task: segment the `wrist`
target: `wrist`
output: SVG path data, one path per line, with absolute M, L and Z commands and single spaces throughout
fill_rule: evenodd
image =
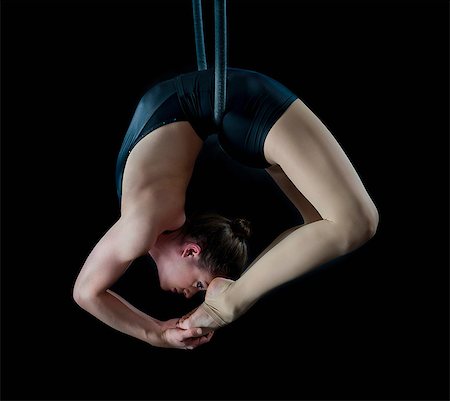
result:
M 160 345 L 164 342 L 163 338 L 163 335 L 164 331 L 160 321 L 156 321 L 154 325 L 153 324 L 151 328 L 147 328 L 145 331 L 145 342 L 153 346 L 162 346 Z

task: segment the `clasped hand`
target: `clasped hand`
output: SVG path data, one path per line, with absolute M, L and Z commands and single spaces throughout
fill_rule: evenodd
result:
M 232 280 L 221 278 L 216 278 L 212 280 L 207 289 L 204 302 L 198 307 L 181 318 L 177 323 L 177 327 L 188 330 L 196 328 L 201 329 L 203 333 L 209 333 L 232 322 L 235 318 L 233 315 L 228 295 L 230 289 L 235 282 Z
M 162 323 L 162 332 L 161 336 L 164 342 L 164 347 L 187 349 L 194 349 L 200 345 L 205 344 L 210 340 L 215 330 L 232 322 L 237 317 L 234 312 L 229 299 L 229 292 L 235 281 L 219 277 L 215 277 L 209 285 L 205 295 L 205 299 L 202 304 L 179 319 L 172 319 Z
M 198 307 L 179 319 L 174 319 L 164 322 L 163 332 L 162 336 L 166 344 L 165 346 L 177 348 L 192 349 L 209 342 L 215 330 L 224 326 L 234 320 L 234 318 L 227 295 L 234 281 L 222 278 L 216 278 L 211 281 L 206 292 L 204 302 Z
M 208 331 L 201 328 L 195 328 L 183 329 L 177 326 L 179 319 L 175 318 L 160 323 L 161 331 L 160 335 L 161 343 L 157 345 L 166 348 L 193 349 L 210 341 L 214 331 Z

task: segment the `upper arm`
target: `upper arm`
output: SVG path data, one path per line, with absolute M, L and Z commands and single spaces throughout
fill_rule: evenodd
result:
M 134 259 L 145 254 L 153 245 L 156 240 L 158 234 L 154 229 L 147 219 L 140 218 L 120 218 L 105 234 L 95 246 L 87 258 L 77 278 L 74 289 L 74 297 L 77 298 L 89 297 L 104 292 L 109 288 L 123 275 Z

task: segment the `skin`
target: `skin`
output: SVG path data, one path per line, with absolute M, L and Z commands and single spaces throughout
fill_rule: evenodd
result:
M 209 278 L 204 304 L 178 321 L 160 322 L 142 313 L 110 293 L 109 288 L 126 270 L 133 260 L 148 251 L 163 265 L 165 250 L 158 247 L 166 230 L 178 230 L 185 221 L 184 206 L 186 190 L 202 143 L 188 122 L 176 122 L 157 129 L 138 143 L 131 153 L 124 172 L 123 194 L 120 218 L 97 244 L 83 266 L 74 287 L 74 298 L 81 307 L 112 327 L 156 346 L 182 348 L 195 347 L 209 341 L 213 331 L 239 317 L 268 291 L 299 276 L 324 263 L 361 246 L 374 235 L 378 224 L 378 212 L 349 159 L 324 124 L 298 99 L 286 111 L 270 130 L 264 145 L 265 158 L 273 165 L 266 170 L 303 216 L 305 224 L 291 228 L 278 236 L 253 262 L 237 281 L 220 278 Z M 179 286 L 189 288 L 189 282 L 208 279 L 199 276 L 197 271 L 189 278 L 173 279 L 180 271 L 174 266 L 167 278 L 164 274 L 170 270 L 168 261 L 167 268 L 158 268 L 163 288 L 168 289 Z M 182 259 L 178 266 L 195 264 L 194 254 L 191 259 Z M 188 244 L 188 248 L 177 248 L 183 256 L 184 249 L 189 249 L 195 254 L 196 248 Z
M 117 330 L 155 346 L 172 348 L 191 349 L 209 341 L 211 335 L 205 335 L 199 328 L 185 329 L 176 328 L 177 319 L 162 322 L 138 310 L 109 289 L 125 272 L 135 259 L 149 252 L 155 259 L 163 288 L 167 290 L 175 288 L 189 297 L 199 290 L 197 283 L 202 282 L 206 288 L 212 278 L 200 271 L 196 265 L 201 249 L 198 245 L 188 241 L 178 241 L 175 234 L 184 224 L 186 217 L 184 212 L 185 192 L 190 179 L 196 158 L 202 146 L 202 142 L 187 122 L 178 122 L 159 128 L 141 140 L 130 154 L 124 171 L 121 216 L 97 243 L 83 265 L 74 285 L 73 294 L 75 301 L 84 309 L 106 324 Z M 167 231 L 176 231 L 168 236 Z
M 201 307 L 180 321 L 178 326 L 183 328 L 202 327 L 208 330 L 214 330 L 234 320 L 240 316 L 268 291 L 301 275 L 320 265 L 360 247 L 375 234 L 379 220 L 378 211 L 350 161 L 329 130 L 301 100 L 296 100 L 273 126 L 268 135 L 264 146 L 265 158 L 274 165 L 267 170 L 301 213 L 306 217 L 304 225 L 292 228 L 283 233 L 270 244 L 237 281 L 233 282 L 217 278 L 212 282 L 206 295 L 205 302 L 213 307 L 217 314 L 211 314 L 211 308 Z
M 200 291 L 205 291 L 214 277 L 210 273 L 199 267 L 198 261 L 201 253 L 201 248 L 198 244 L 178 237 L 178 230 L 168 234 L 164 234 L 159 237 L 155 244 L 149 252 L 155 262 L 157 267 L 160 284 L 161 289 L 184 295 L 186 298 L 190 298 Z

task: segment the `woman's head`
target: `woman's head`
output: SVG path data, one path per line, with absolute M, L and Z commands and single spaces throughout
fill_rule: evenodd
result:
M 210 213 L 194 215 L 188 218 L 183 226 L 178 230 L 160 235 L 155 245 L 149 252 L 156 262 L 161 288 L 166 290 L 184 294 L 188 298 L 200 290 L 206 289 L 210 281 L 216 277 L 223 277 L 235 280 L 240 276 L 247 262 L 248 256 L 247 243 L 250 233 L 250 225 L 248 221 L 242 218 L 230 219 L 217 214 Z
M 188 219 L 182 228 L 181 235 L 186 238 L 198 244 L 201 248 L 198 262 L 200 268 L 209 272 L 214 277 L 225 277 L 235 280 L 240 276 L 247 262 L 248 257 L 247 240 L 250 236 L 250 224 L 248 220 L 241 218 L 230 219 L 217 214 L 209 213 L 193 216 Z

